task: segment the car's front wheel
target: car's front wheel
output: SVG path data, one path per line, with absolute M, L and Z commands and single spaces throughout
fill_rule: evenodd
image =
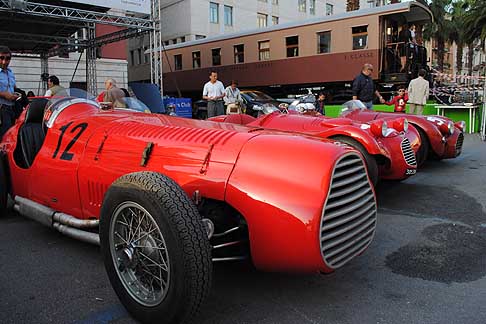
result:
M 106 193 L 101 213 L 100 232 L 101 247 L 107 273 L 115 291 L 123 304 L 134 317 L 144 323 L 162 322 L 167 323 L 184 323 L 194 317 L 210 289 L 212 271 L 211 250 L 205 229 L 196 207 L 179 186 L 169 178 L 157 173 L 149 172 L 139 172 L 123 176 L 113 183 Z

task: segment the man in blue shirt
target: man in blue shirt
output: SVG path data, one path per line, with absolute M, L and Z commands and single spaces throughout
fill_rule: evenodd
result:
M 12 55 L 10 49 L 6 46 L 0 46 L 0 123 L 1 121 L 0 130 L 0 139 L 9 128 L 14 124 L 15 114 L 13 109 L 15 101 L 19 98 L 18 94 L 14 93 L 15 82 L 15 77 L 13 72 L 8 66 L 10 63 Z
M 364 64 L 361 72 L 353 81 L 352 87 L 353 95 L 353 100 L 361 100 L 365 105 L 368 109 L 372 109 L 373 105 L 373 99 L 375 95 L 380 99 L 380 103 L 384 103 L 385 101 L 379 92 L 375 88 L 374 82 L 371 77 L 373 70 L 372 64 L 367 63 Z

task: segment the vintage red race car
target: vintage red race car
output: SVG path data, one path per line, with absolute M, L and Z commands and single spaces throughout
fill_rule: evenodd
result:
M 100 245 L 109 278 L 122 303 L 135 318 L 143 322 L 179 323 L 194 317 L 211 288 L 212 261 L 238 260 L 249 256 L 258 269 L 271 271 L 312 272 L 332 272 L 363 252 L 371 242 L 376 229 L 376 199 L 362 156 L 351 147 L 315 138 L 227 124 L 121 110 L 103 110 L 97 102 L 84 98 L 67 97 L 53 100 L 35 99 L 3 138 L 0 145 L 0 212 L 5 213 L 9 193 L 17 212 L 72 237 Z
M 420 139 L 416 130 L 408 126 L 407 118 L 396 118 L 388 122 L 380 121 L 369 123 L 359 123 L 347 118 L 331 118 L 323 116 L 312 116 L 295 113 L 282 114 L 278 110 L 268 114 L 264 114 L 257 118 L 243 114 L 222 115 L 210 118 L 210 120 L 222 122 L 240 124 L 257 129 L 267 129 L 292 132 L 336 140 L 346 143 L 360 151 L 365 158 L 367 164 L 368 172 L 373 183 L 376 184 L 379 178 L 398 180 L 404 179 L 416 173 L 416 167 L 415 152 L 420 148 Z
M 461 155 L 464 138 L 465 121 L 460 121 L 455 123 L 449 118 L 442 116 L 427 116 L 399 113 L 395 113 L 367 110 L 361 101 L 354 100 L 345 103 L 341 116 L 361 122 L 370 122 L 380 120 L 388 120 L 403 117 L 408 119 L 410 124 L 416 128 L 420 135 L 422 145 L 416 154 L 418 166 L 421 166 L 429 157 L 437 159 L 445 159 L 454 158 Z

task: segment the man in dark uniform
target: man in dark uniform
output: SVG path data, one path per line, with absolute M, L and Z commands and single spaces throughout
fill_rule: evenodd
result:
M 353 100 L 361 100 L 369 110 L 373 108 L 373 99 L 375 94 L 379 98 L 381 103 L 384 103 L 385 101 L 379 92 L 375 87 L 374 83 L 371 77 L 373 70 L 372 64 L 368 63 L 364 64 L 361 72 L 353 81 L 352 87 L 353 95 Z
M 1 121 L 0 130 L 0 139 L 13 124 L 15 119 L 14 106 L 15 101 L 19 98 L 18 94 L 14 93 L 14 89 L 16 81 L 13 71 L 8 67 L 11 61 L 11 57 L 12 57 L 10 49 L 6 46 L 0 46 L 0 123 Z

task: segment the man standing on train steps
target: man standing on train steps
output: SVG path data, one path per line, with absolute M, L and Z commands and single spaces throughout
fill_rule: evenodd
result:
M 211 70 L 210 77 L 209 75 L 210 80 L 204 85 L 203 92 L 203 99 L 208 100 L 207 109 L 207 116 L 208 118 L 216 116 L 223 115 L 224 111 L 223 99 L 225 95 L 225 91 L 224 86 L 221 82 L 217 80 L 218 76 L 217 72 Z
M 373 99 L 375 94 L 379 98 L 381 103 L 384 103 L 385 101 L 379 92 L 375 87 L 373 80 L 371 77 L 373 70 L 373 64 L 367 63 L 363 65 L 361 72 L 353 81 L 352 87 L 353 95 L 353 100 L 361 100 L 365 106 L 369 109 L 373 109 Z

